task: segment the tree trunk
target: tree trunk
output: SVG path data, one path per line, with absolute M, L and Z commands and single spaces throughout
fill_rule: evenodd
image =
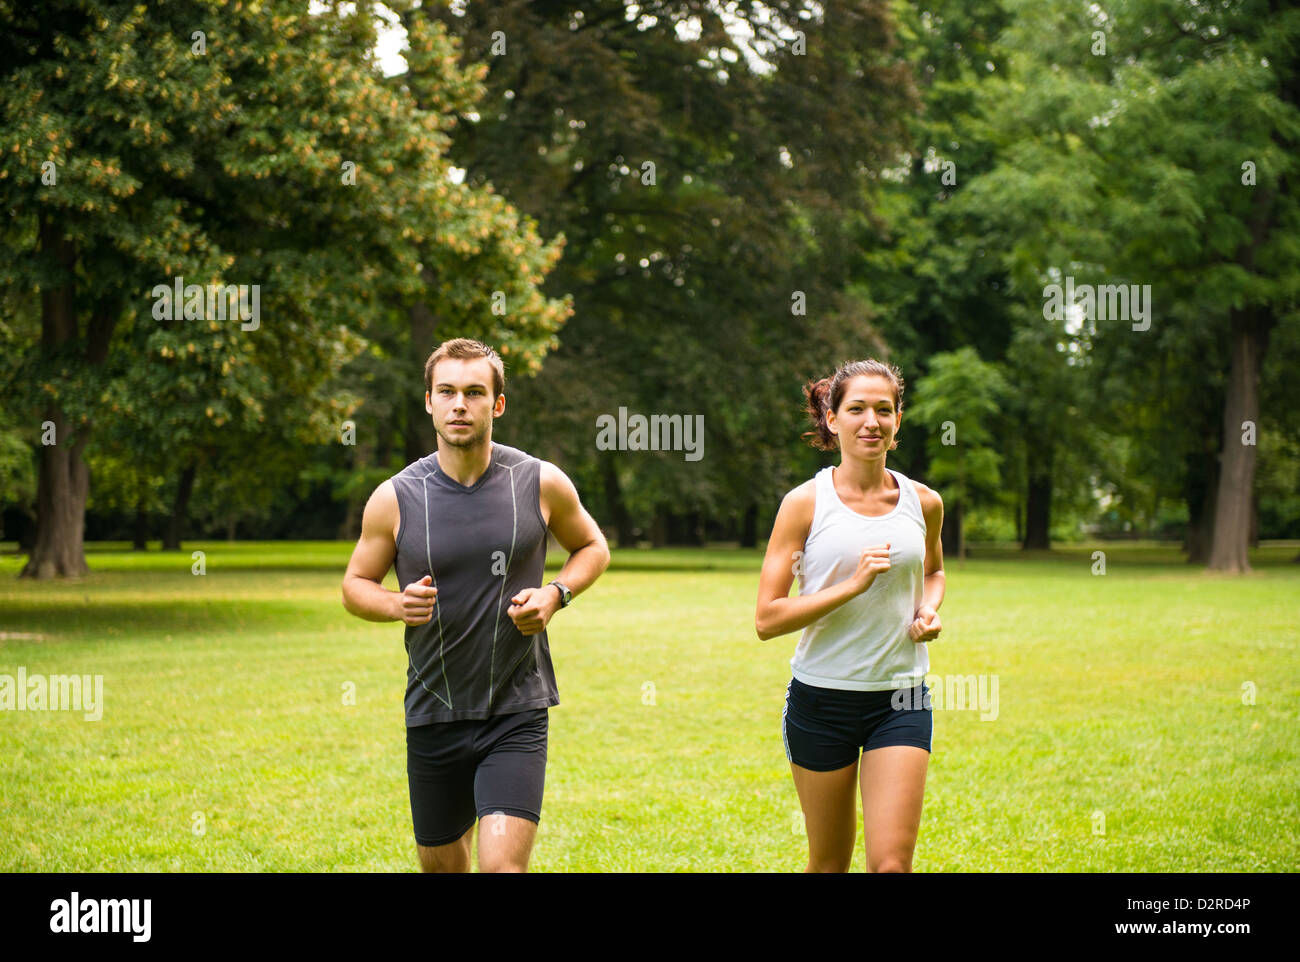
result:
M 945 556 L 957 557 L 961 547 L 961 539 L 959 531 L 960 520 L 957 511 L 958 500 L 954 499 L 950 508 L 945 510 L 941 530 L 941 541 Z
M 1214 506 L 1215 520 L 1207 568 L 1240 574 L 1249 571 L 1248 550 L 1251 533 L 1252 495 L 1256 463 L 1257 444 L 1243 442 L 1244 423 L 1250 421 L 1258 431 L 1260 370 L 1267 345 L 1270 316 L 1265 308 L 1232 311 L 1232 353 L 1228 390 L 1224 409 L 1221 472 Z
M 437 439 L 431 418 L 424 406 L 423 364 L 438 345 L 437 332 L 438 318 L 425 302 L 413 304 L 408 310 L 408 320 L 413 354 L 419 363 L 417 382 L 410 385 L 399 385 L 399 389 L 413 398 L 407 405 L 407 422 L 405 436 L 405 454 L 407 465 L 436 451 Z M 436 275 L 432 269 L 426 266 L 422 270 L 422 278 L 428 290 L 435 291 Z
M 84 553 L 84 516 L 88 490 L 88 471 L 81 454 L 85 441 L 85 431 L 75 441 L 71 436 L 61 407 L 55 400 L 44 410 L 44 419 L 54 423 L 55 444 L 42 446 L 39 459 L 36 532 L 29 558 L 19 576 L 42 579 L 58 577 L 83 577 L 88 570 Z M 61 225 L 41 214 L 38 229 L 40 251 L 56 271 L 57 282 L 43 286 L 41 294 L 42 355 L 48 357 L 79 337 L 75 308 L 74 270 L 76 258 L 75 246 L 65 237 Z
M 28 512 L 24 519 L 18 540 L 19 552 L 23 554 L 30 554 L 34 548 L 37 527 L 35 517 Z
M 1200 455 L 1189 455 L 1187 459 L 1187 482 L 1185 496 L 1188 508 L 1189 517 L 1185 549 L 1188 555 L 1187 563 L 1201 565 L 1207 561 L 1213 537 L 1219 470 L 1219 455 L 1210 456 Z
M 958 561 L 965 562 L 964 512 L 964 503 L 968 491 L 965 481 L 965 457 L 959 454 L 958 463 L 958 477 L 957 490 L 962 494 L 957 500 L 957 519 Z
M 430 416 L 424 408 L 423 393 L 423 380 L 413 390 L 421 395 L 407 404 L 407 422 L 406 426 L 404 456 L 408 465 L 413 462 L 429 455 L 437 450 L 437 436 Z M 403 385 L 402 390 L 408 389 Z
M 163 550 L 180 550 L 184 527 L 188 511 L 188 506 L 194 483 L 197 467 L 196 463 L 190 462 L 183 470 L 180 476 L 171 514 L 169 518 L 166 535 Z
M 134 530 L 133 551 L 147 551 L 148 518 L 143 497 L 137 502 Z
M 758 538 L 758 506 L 756 502 L 751 502 L 747 507 L 743 516 L 740 537 L 740 548 L 756 548 Z
M 41 579 L 60 577 L 80 578 L 89 571 L 84 554 L 84 523 L 89 484 L 88 469 L 81 456 L 85 438 L 70 444 L 65 441 L 63 416 L 56 406 L 52 406 L 45 416 L 54 423 L 57 443 L 42 447 L 38 483 L 36 536 L 29 559 L 19 576 Z
M 1024 540 L 1022 544 L 1023 549 L 1050 549 L 1050 515 L 1052 491 L 1052 465 L 1054 453 L 1051 447 L 1036 446 L 1031 443 L 1028 449 L 1028 484 Z
M 226 528 L 227 541 L 232 543 L 236 541 L 237 523 L 237 519 L 233 514 L 227 518 Z
M 1251 531 L 1251 505 L 1257 454 L 1256 443 L 1243 443 L 1244 422 L 1250 421 L 1257 433 L 1259 423 L 1260 373 L 1267 348 L 1270 332 L 1277 320 L 1271 305 L 1248 305 L 1232 309 L 1230 316 L 1231 356 L 1227 393 L 1224 404 L 1219 482 L 1214 507 L 1214 533 L 1210 545 L 1207 569 L 1237 573 L 1249 572 L 1248 548 Z M 1236 261 L 1247 273 L 1254 274 L 1255 253 L 1267 239 L 1271 229 L 1273 204 L 1279 192 L 1285 190 L 1284 179 L 1275 187 L 1260 187 L 1254 194 L 1252 213 L 1248 223 L 1249 236 L 1242 244 Z M 1295 103 L 1296 82 L 1292 75 L 1282 89 L 1283 98 Z
M 354 497 L 349 499 L 345 516 L 339 527 L 337 534 L 338 539 L 348 541 L 358 540 L 360 536 L 360 529 L 364 505 L 359 498 Z
M 607 457 L 602 460 L 601 470 L 607 509 L 615 524 L 617 535 L 617 545 L 621 548 L 634 548 L 638 545 L 635 529 L 623 498 L 614 459 Z
M 667 541 L 668 529 L 668 513 L 666 508 L 661 505 L 656 507 L 652 528 L 651 542 L 653 547 L 658 548 L 664 547 Z
M 683 540 L 689 545 L 702 547 L 706 544 L 702 513 L 696 510 L 687 513 L 684 519 L 685 523 L 685 528 Z
M 349 497 L 345 516 L 338 529 L 337 538 L 347 541 L 359 540 L 365 504 L 369 493 L 362 491 Z M 368 431 L 362 441 L 355 446 L 355 455 L 353 459 L 353 471 L 361 471 L 370 467 L 373 462 L 375 443 Z

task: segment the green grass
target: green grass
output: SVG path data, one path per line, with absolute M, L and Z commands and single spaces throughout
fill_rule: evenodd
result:
M 406 663 L 400 625 L 364 623 L 342 610 L 339 586 L 349 543 L 195 543 L 181 553 L 130 553 L 123 544 L 89 546 L 90 576 L 75 584 L 19 581 L 13 552 L 0 556 L 0 633 L 38 633 L 42 640 L 0 639 L 0 673 L 103 674 L 106 706 L 98 723 L 67 712 L 0 712 L 0 871 L 412 871 L 416 868 L 408 807 L 402 705 Z M 931 676 L 998 675 L 999 716 L 983 722 L 976 711 L 937 711 L 916 871 L 1295 871 L 1300 863 L 1300 654 L 1295 619 L 1300 583 L 1295 544 L 1252 551 L 1253 574 L 1228 578 L 1185 565 L 1171 545 L 1073 545 L 1027 561 L 1004 547 L 978 547 L 964 564 L 948 558 L 943 636 L 930 646 Z M 552 623 L 550 637 L 562 704 L 553 711 L 545 803 L 533 871 L 790 871 L 803 869 L 806 845 L 779 728 L 795 635 L 759 643 L 752 626 L 760 554 L 750 550 L 617 551 L 610 572 Z M 1092 550 L 1106 551 L 1106 575 L 1092 575 Z M 206 575 L 190 574 L 195 548 L 206 551 Z M 1242 704 L 1246 682 L 1256 685 L 1256 704 Z M 356 705 L 342 702 L 348 682 L 355 684 Z M 645 683 L 654 684 L 654 705 L 642 703 Z M 864 868 L 860 837 L 854 870 Z

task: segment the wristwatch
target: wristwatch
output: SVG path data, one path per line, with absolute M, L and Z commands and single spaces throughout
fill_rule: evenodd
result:
M 571 590 L 566 586 L 557 580 L 554 580 L 548 584 L 552 584 L 559 589 L 561 597 L 561 608 L 567 607 L 570 603 L 572 596 Z

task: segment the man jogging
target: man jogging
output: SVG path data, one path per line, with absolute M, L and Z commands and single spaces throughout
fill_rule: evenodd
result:
M 423 871 L 469 871 L 473 825 L 479 820 L 478 862 L 481 871 L 526 871 L 540 816 L 546 759 L 549 708 L 560 703 L 545 630 L 552 616 L 596 580 L 610 562 L 602 532 L 580 502 L 575 486 L 557 466 L 491 440 L 492 422 L 505 411 L 504 368 L 495 350 L 477 341 L 461 338 L 442 343 L 425 363 L 426 405 L 437 434 L 437 451 L 413 463 L 375 489 L 364 511 L 361 534 L 342 583 L 346 610 L 370 621 L 403 620 L 408 661 L 405 713 L 410 800 L 418 853 Z M 570 555 L 556 580 L 542 584 L 548 529 Z M 401 592 L 388 591 L 381 583 L 394 564 Z

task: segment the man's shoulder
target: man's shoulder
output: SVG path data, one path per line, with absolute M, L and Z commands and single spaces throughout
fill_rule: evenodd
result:
M 520 449 L 497 442 L 492 442 L 492 464 L 508 467 L 531 463 L 542 465 L 548 464 Z M 388 480 L 399 483 L 410 480 L 419 481 L 436 471 L 436 451 L 409 464 Z
M 412 462 L 396 474 L 391 476 L 388 480 L 394 482 L 409 480 L 418 480 L 422 478 L 433 470 L 432 454 Z
M 492 461 L 508 467 L 531 462 L 543 463 L 538 458 L 520 449 L 494 441 L 492 445 Z

